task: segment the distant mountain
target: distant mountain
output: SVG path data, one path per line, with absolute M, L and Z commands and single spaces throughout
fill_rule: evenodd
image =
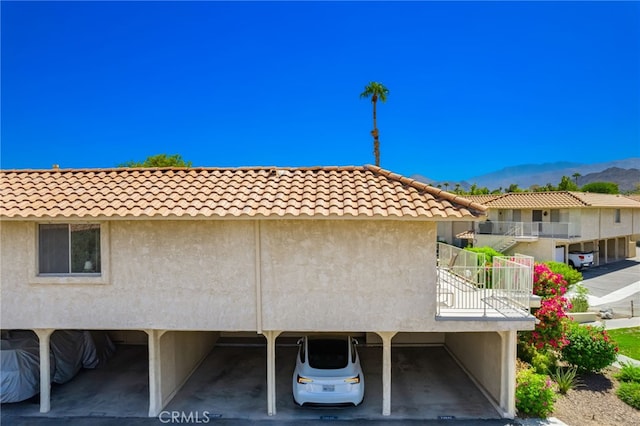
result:
M 624 169 L 616 167 L 611 167 L 601 172 L 595 173 L 590 173 L 584 176 L 578 177 L 578 185 L 582 186 L 589 183 L 596 182 L 613 182 L 618 184 L 621 192 L 633 190 L 640 184 L 640 170 L 636 168 L 628 169 Z
M 629 158 L 627 159 L 601 163 L 586 164 L 567 162 L 561 162 L 538 164 L 526 164 L 502 169 L 498 171 L 458 181 L 447 181 L 449 190 L 455 189 L 456 184 L 467 191 L 473 182 L 480 187 L 486 187 L 491 190 L 499 188 L 506 188 L 513 184 L 517 184 L 521 189 L 526 189 L 533 185 L 538 185 L 542 186 L 548 184 L 557 185 L 563 176 L 568 176 L 572 178 L 575 173 L 579 173 L 578 184 L 579 186 L 596 181 L 605 181 L 617 183 L 621 191 L 633 190 L 640 181 L 639 175 L 640 158 Z M 445 188 L 444 182 L 439 182 L 416 173 L 412 178 L 435 186 L 439 184 Z

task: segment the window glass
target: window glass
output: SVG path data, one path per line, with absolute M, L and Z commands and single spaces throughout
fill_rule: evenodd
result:
M 69 273 L 69 240 L 68 225 L 64 224 L 44 224 L 40 225 L 39 240 L 39 269 L 40 273 Z
M 532 216 L 533 222 L 542 222 L 542 210 L 533 210 L 532 212 Z
M 621 213 L 620 209 L 616 209 L 615 212 L 615 223 L 620 223 L 621 221 Z
M 39 238 L 38 261 L 40 274 L 101 273 L 100 224 L 41 224 L 39 228 Z
M 91 273 L 100 272 L 100 228 L 98 224 L 82 224 L 80 225 L 70 225 L 71 257 L 71 273 Z
M 347 339 L 309 339 L 308 355 L 310 367 L 320 369 L 341 369 L 347 366 L 349 359 L 348 355 L 349 349 Z

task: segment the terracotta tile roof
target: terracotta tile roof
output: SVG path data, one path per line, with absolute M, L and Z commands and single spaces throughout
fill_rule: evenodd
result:
M 467 239 L 471 240 L 475 239 L 475 234 L 474 230 L 468 230 L 460 233 L 456 234 L 456 238 L 461 239 Z
M 480 195 L 465 195 L 464 197 L 470 200 L 481 204 L 485 204 L 490 201 L 501 196 L 501 194 L 482 194 Z
M 483 204 L 490 208 L 524 209 L 533 208 L 580 208 L 595 207 L 618 208 L 640 208 L 640 202 L 631 199 L 622 195 L 589 193 L 582 192 L 562 191 L 556 191 L 552 192 L 533 192 L 513 193 L 503 194 L 492 199 L 483 202 Z M 468 197 L 473 200 L 478 201 L 475 197 Z
M 206 217 L 215 218 L 232 217 L 343 217 L 425 219 L 435 220 L 470 219 L 483 216 L 486 207 L 458 196 L 373 166 L 357 167 L 272 168 L 266 167 L 245 168 L 135 169 L 124 168 L 112 169 L 0 170 L 0 218 L 31 219 L 65 218 Z

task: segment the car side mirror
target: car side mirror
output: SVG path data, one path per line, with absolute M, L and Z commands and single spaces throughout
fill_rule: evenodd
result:
M 352 341 L 353 341 L 355 345 L 358 345 L 359 343 L 357 339 L 353 338 L 352 337 Z
M 298 338 L 297 345 L 301 345 L 303 342 L 304 338 L 300 338 L 299 340 Z

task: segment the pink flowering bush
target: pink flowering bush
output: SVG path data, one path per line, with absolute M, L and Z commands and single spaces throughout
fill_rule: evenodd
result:
M 524 333 L 526 340 L 538 350 L 548 349 L 555 350 L 561 349 L 569 342 L 566 338 L 567 326 L 567 313 L 571 307 L 570 302 L 564 296 L 567 290 L 567 283 L 561 275 L 554 273 L 544 264 L 536 264 L 534 268 L 534 293 L 542 298 L 541 303 L 541 307 L 535 311 L 534 315 L 538 320 L 534 331 L 529 333 Z
M 534 269 L 534 280 L 533 293 L 543 298 L 562 296 L 567 292 L 567 283 L 562 275 L 552 272 L 550 268 L 545 264 L 535 264 Z

